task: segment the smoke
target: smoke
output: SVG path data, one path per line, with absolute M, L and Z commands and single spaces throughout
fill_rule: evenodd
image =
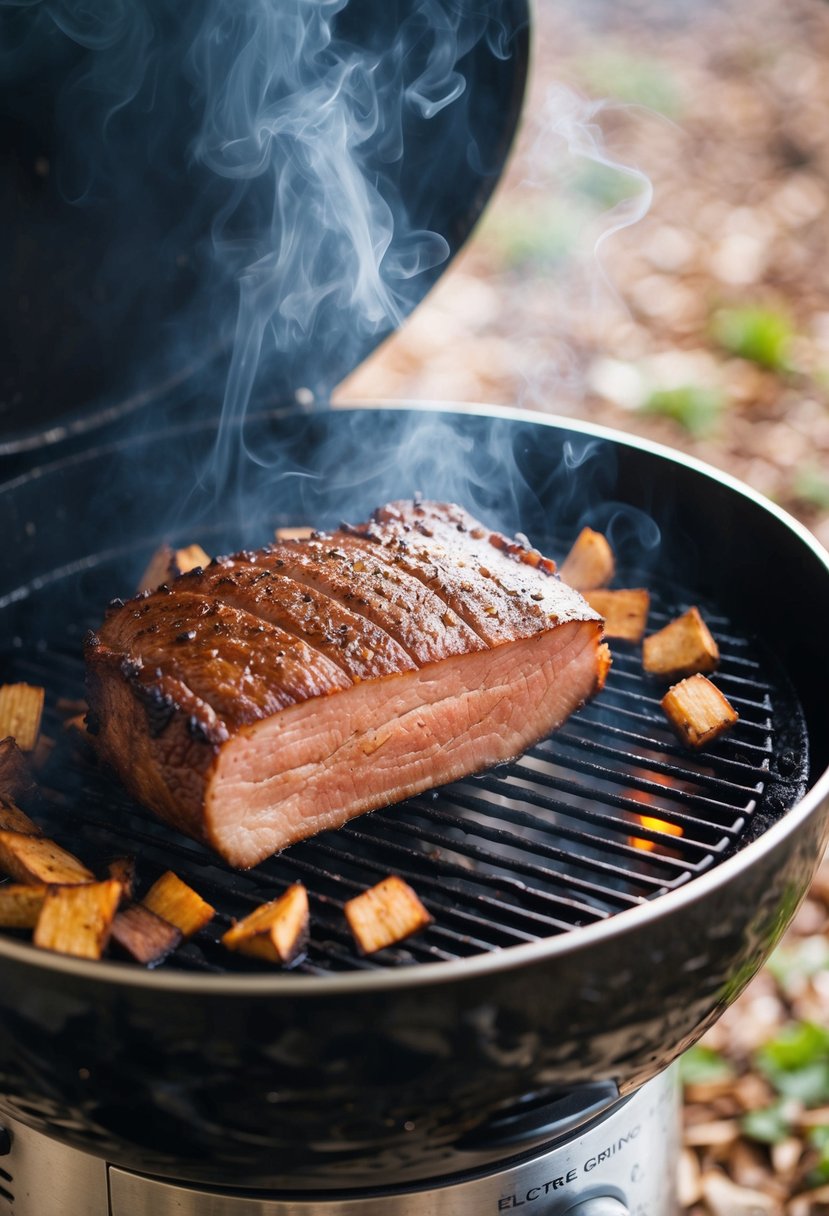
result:
M 217 0 L 208 6 L 188 59 L 195 86 L 205 100 L 204 120 L 193 149 L 195 159 L 235 186 L 211 228 L 217 262 L 239 285 L 239 303 L 217 447 L 216 481 L 225 485 L 229 475 L 227 463 L 262 367 L 271 357 L 296 370 L 296 387 L 314 397 L 328 395 L 336 376 L 374 337 L 400 325 L 412 302 L 407 283 L 448 259 L 450 246 L 441 234 L 413 226 L 388 169 L 403 159 L 405 110 L 430 121 L 462 96 L 467 83 L 455 66 L 469 46 L 460 11 L 432 0 L 420 4 L 385 48 L 359 46 L 335 32 L 334 23 L 346 0 L 284 0 L 278 5 L 262 0 L 239 6 L 238 0 Z M 430 43 L 422 69 L 409 80 L 405 66 L 418 39 Z M 298 358 L 313 344 L 313 360 Z
M 158 420 L 146 386 L 171 382 L 189 368 L 187 409 L 218 417 L 216 446 L 185 460 L 154 501 L 167 503 L 168 525 L 204 520 L 220 506 L 250 536 L 254 519 L 263 525 L 277 481 L 287 482 L 300 509 L 316 505 L 309 486 L 320 473 L 289 464 L 251 416 L 275 403 L 324 404 L 337 383 L 387 334 L 402 323 L 465 237 L 500 173 L 512 131 L 525 11 L 521 0 L 215 0 L 184 6 L 174 0 L 0 0 L 0 81 L 27 132 L 19 157 L 48 167 L 35 187 L 61 217 L 61 226 L 42 224 L 42 275 L 63 278 L 53 296 L 65 310 L 60 340 L 79 342 L 74 367 L 129 390 L 148 431 Z M 431 416 L 403 429 L 397 447 L 386 436 L 369 462 L 388 495 L 416 490 L 459 499 L 482 511 L 497 504 L 493 485 L 512 484 L 511 516 L 525 493 L 512 455 L 498 442 L 472 453 L 447 423 Z M 635 191 L 602 219 L 595 245 L 648 209 L 650 186 L 643 174 L 619 164 L 606 152 L 599 123 L 606 107 L 560 87 L 545 98 L 531 158 L 564 188 L 585 161 L 624 171 Z M 586 483 L 563 462 L 563 481 Z
M 551 176 L 560 189 L 566 189 L 568 184 L 587 162 L 618 174 L 628 188 L 618 201 L 592 220 L 593 236 L 591 246 L 593 255 L 600 255 L 602 246 L 611 236 L 643 219 L 650 208 L 653 195 L 652 183 L 645 172 L 613 156 L 607 148 L 601 119 L 619 109 L 618 104 L 607 100 L 586 98 L 564 85 L 555 85 L 548 89 L 541 109 L 533 152 L 535 163 L 547 164 L 548 180 Z
M 143 403 L 148 385 L 169 383 L 182 367 L 202 366 L 189 385 L 208 413 L 222 400 L 216 452 L 199 476 L 220 494 L 237 477 L 248 454 L 243 425 L 252 402 L 325 402 L 336 384 L 408 315 L 465 236 L 499 174 L 515 115 L 514 71 L 508 66 L 527 16 L 521 0 L 210 0 L 188 6 L 170 0 L 0 0 L 0 85 L 10 117 L 16 171 L 30 197 L 18 221 L 37 229 L 24 273 L 35 296 L 49 296 L 42 332 L 18 343 L 20 366 L 12 377 L 47 395 L 41 350 L 47 344 L 70 373 L 61 390 L 91 411 L 96 383 Z

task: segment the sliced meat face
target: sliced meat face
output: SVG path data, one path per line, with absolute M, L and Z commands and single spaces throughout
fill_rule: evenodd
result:
M 150 594 L 114 606 L 86 647 L 90 706 L 97 748 L 135 796 L 174 826 L 212 845 L 232 865 L 246 867 L 315 832 L 338 826 L 356 815 L 515 756 L 558 725 L 597 688 L 600 669 L 600 618 L 577 593 L 552 575 L 553 566 L 537 552 L 490 531 L 452 504 L 396 503 L 380 509 L 369 524 L 220 559 Z
M 353 817 L 515 757 L 559 725 L 595 690 L 598 623 L 570 623 L 528 639 L 434 664 L 419 671 L 360 685 L 321 704 L 306 703 L 245 729 L 225 745 L 209 781 L 205 801 L 205 827 L 210 844 L 236 867 L 247 867 L 300 839 L 340 826 Z

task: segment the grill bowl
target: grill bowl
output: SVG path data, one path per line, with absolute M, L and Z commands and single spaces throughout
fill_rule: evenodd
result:
M 802 711 L 811 755 L 812 785 L 800 798 L 777 750 L 770 758 L 767 793 L 779 814 L 757 816 L 726 856 L 690 881 L 608 918 L 538 941 L 450 961 L 324 975 L 149 973 L 114 963 L 92 964 L 40 954 L 24 942 L 0 939 L 0 1087 L 6 1107 L 26 1123 L 129 1167 L 195 1181 L 291 1189 L 383 1185 L 439 1176 L 505 1155 L 498 1132 L 505 1110 L 527 1098 L 605 1081 L 625 1092 L 662 1069 L 712 1023 L 755 973 L 789 922 L 817 866 L 827 834 L 827 714 L 815 660 L 829 605 L 827 556 L 800 526 L 731 480 L 669 452 L 604 431 L 502 410 L 427 409 L 338 410 L 307 416 L 273 410 L 258 417 L 248 438 L 261 458 L 256 473 L 268 515 L 328 524 L 362 515 L 380 500 L 416 488 L 433 497 L 458 497 L 484 517 L 532 535 L 572 534 L 580 521 L 612 510 L 621 536 L 632 521 L 655 520 L 663 534 L 652 572 L 734 620 L 775 669 L 781 663 Z M 189 479 L 213 436 L 211 422 L 187 421 L 140 439 L 117 436 L 0 486 L 0 530 L 15 539 L 0 563 L 0 614 L 21 656 L 47 652 L 57 624 L 79 610 L 103 565 L 122 578 L 172 525 L 163 499 L 136 492 L 123 475 L 165 464 L 171 479 Z M 412 485 L 400 486 L 399 453 L 411 460 Z M 432 434 L 421 461 L 411 441 L 427 427 Z M 235 518 L 235 502 L 224 499 L 224 525 Z M 432 454 L 442 449 L 452 457 L 439 469 Z M 465 487 L 456 482 L 460 454 L 464 456 Z M 265 538 L 264 517 L 253 526 Z

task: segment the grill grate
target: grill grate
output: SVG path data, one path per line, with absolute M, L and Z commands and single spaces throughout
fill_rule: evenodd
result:
M 741 714 L 735 731 L 696 756 L 678 745 L 657 704 L 661 689 L 642 675 L 639 649 L 614 643 L 614 664 L 604 692 L 518 761 L 360 818 L 343 828 L 299 844 L 247 873 L 232 872 L 204 848 L 169 831 L 138 807 L 67 738 L 56 703 L 59 697 L 83 697 L 83 673 L 76 626 L 59 638 L 0 652 L 1 677 L 45 684 L 48 694 L 45 730 L 58 741 L 44 774 L 51 807 L 41 820 L 58 841 L 94 865 L 124 854 L 137 855 L 142 888 L 170 867 L 219 908 L 215 922 L 163 964 L 168 968 L 221 972 L 261 970 L 264 964 L 226 952 L 217 941 L 230 922 L 299 879 L 308 887 L 312 910 L 312 939 L 296 971 L 314 974 L 448 960 L 538 940 L 601 921 L 687 883 L 759 833 L 798 797 L 806 776 L 805 731 L 800 710 L 784 680 L 729 620 L 703 604 L 703 611 L 721 647 L 722 661 L 715 680 Z M 425 933 L 367 959 L 357 955 L 342 913 L 344 901 L 393 871 L 410 881 L 435 919 Z M 654 593 L 649 628 L 658 629 L 690 603 L 675 593 Z

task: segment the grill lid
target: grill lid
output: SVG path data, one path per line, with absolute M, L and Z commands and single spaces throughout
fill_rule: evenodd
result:
M 351 371 L 422 299 L 472 230 L 504 166 L 522 103 L 529 42 L 527 0 L 442 0 L 427 6 L 408 0 L 340 0 L 324 5 L 177 4 L 174 0 L 144 0 L 128 8 L 100 6 L 93 15 L 40 5 L 3 6 L 0 15 L 0 259 L 5 287 L 0 303 L 0 454 L 51 442 L 119 414 L 152 406 L 177 383 L 223 385 L 236 326 L 267 354 L 267 390 L 284 403 L 302 386 L 321 397 Z

